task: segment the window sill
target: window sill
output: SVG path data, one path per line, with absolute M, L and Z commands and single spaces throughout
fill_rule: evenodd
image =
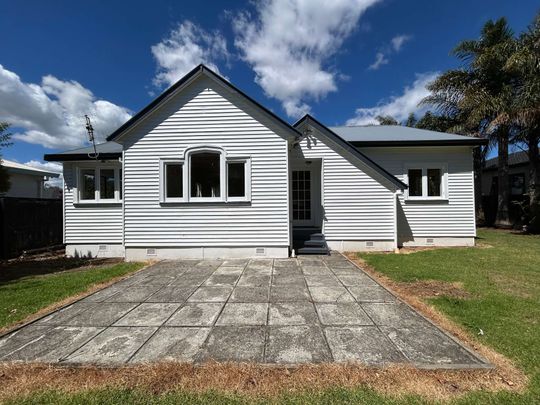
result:
M 449 203 L 449 199 L 444 197 L 420 197 L 418 198 L 405 198 L 405 203 L 410 204 L 428 204 L 432 203 L 437 204 L 444 204 Z
M 101 206 L 122 206 L 123 201 L 121 200 L 119 201 L 80 201 L 73 204 L 76 207 L 84 207 Z
M 228 205 L 226 206 L 235 205 L 251 205 L 251 200 L 245 200 L 243 201 L 160 201 L 160 205 L 165 206 L 176 206 L 189 205 L 212 206 L 217 206 Z

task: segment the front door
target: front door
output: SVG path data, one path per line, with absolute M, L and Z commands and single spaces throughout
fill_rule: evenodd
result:
M 317 161 L 308 161 L 303 164 L 293 166 L 291 174 L 292 210 L 293 225 L 310 227 L 315 226 L 320 226 L 320 163 Z

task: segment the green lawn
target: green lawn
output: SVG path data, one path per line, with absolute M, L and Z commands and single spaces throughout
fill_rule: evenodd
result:
M 71 259 L 56 260 L 44 263 L 31 263 L 24 265 L 5 266 L 0 269 L 0 328 L 8 326 L 21 320 L 47 306 L 84 291 L 95 284 L 107 281 L 115 277 L 121 276 L 141 268 L 143 263 L 119 263 L 112 265 L 66 270 L 62 267 L 66 262 L 72 265 Z M 81 265 L 85 262 L 80 261 L 75 264 Z
M 527 373 L 531 381 L 526 394 L 475 392 L 449 402 L 453 404 L 531 404 L 540 403 L 540 289 L 540 237 L 516 235 L 490 230 L 480 230 L 479 242 L 483 247 L 473 248 L 445 249 L 423 251 L 407 255 L 377 254 L 362 254 L 361 257 L 377 270 L 398 281 L 433 280 L 460 282 L 470 294 L 470 298 L 461 300 L 441 297 L 428 301 L 465 328 L 480 341 L 512 359 Z M 135 390 L 107 389 L 70 394 L 54 391 L 42 392 L 14 400 L 13 404 L 41 404 L 45 403 L 86 404 L 110 403 L 163 404 L 238 404 L 242 403 L 333 404 L 367 403 L 372 404 L 423 404 L 429 402 L 413 395 L 399 399 L 382 396 L 366 388 L 348 389 L 336 389 L 301 393 L 287 393 L 275 398 L 255 400 L 238 395 L 210 392 L 199 394 L 176 392 L 154 395 L 150 392 Z M 485 333 L 478 337 L 479 328 Z

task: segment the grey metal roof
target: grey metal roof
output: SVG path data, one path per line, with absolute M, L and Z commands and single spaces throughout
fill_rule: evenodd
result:
M 428 145 L 477 144 L 482 144 L 486 142 L 482 139 L 454 134 L 395 125 L 374 125 L 370 126 L 343 126 L 329 127 L 329 129 L 336 133 L 347 141 L 356 145 L 361 143 L 363 146 L 376 145 L 382 146 L 395 144 L 404 145 L 410 144 L 413 145 Z
M 89 155 L 94 155 L 94 149 L 92 145 L 87 147 L 65 151 L 54 154 L 46 154 L 43 158 L 47 161 L 56 161 L 79 160 L 91 159 Z M 121 144 L 111 141 L 95 145 L 100 159 L 114 159 L 121 156 L 123 148 Z

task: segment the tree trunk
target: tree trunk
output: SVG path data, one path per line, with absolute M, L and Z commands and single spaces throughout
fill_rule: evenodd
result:
M 496 227 L 506 228 L 510 228 L 511 224 L 509 216 L 510 193 L 509 180 L 508 153 L 509 141 L 507 128 L 501 127 L 498 131 L 497 137 L 498 143 L 498 197 L 497 212 L 495 224 Z
M 473 149 L 473 160 L 474 176 L 475 198 L 475 209 L 477 225 L 485 225 L 485 215 L 483 207 L 482 192 L 482 152 L 481 147 L 477 147 Z
M 528 146 L 529 170 L 529 182 L 528 186 L 529 198 L 529 205 L 528 232 L 540 233 L 540 167 L 539 148 L 538 144 L 539 140 L 539 134 L 531 132 L 527 140 Z

